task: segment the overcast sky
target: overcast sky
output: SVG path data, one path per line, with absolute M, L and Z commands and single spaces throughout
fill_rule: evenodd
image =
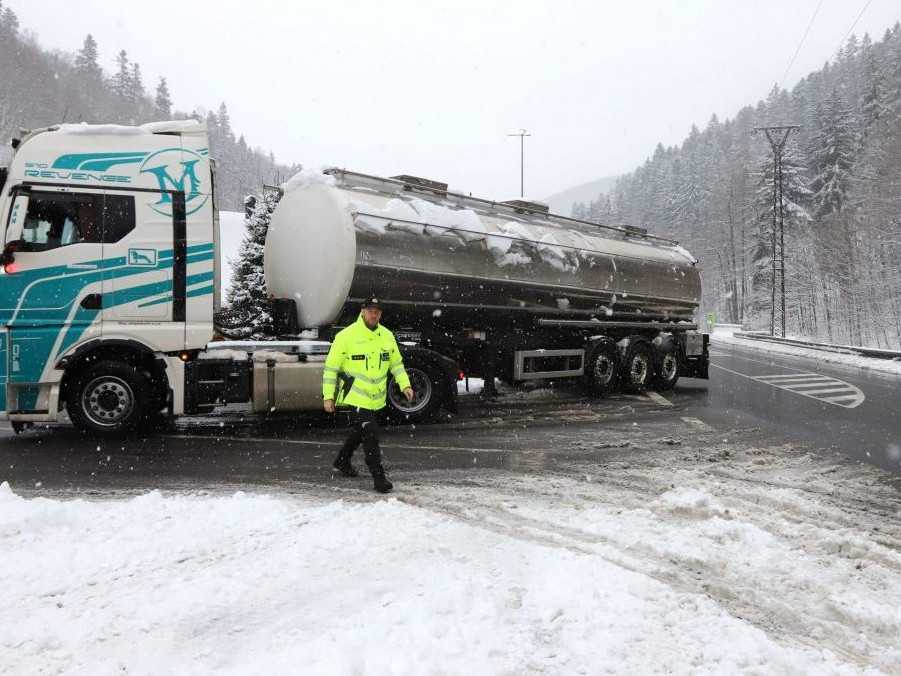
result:
M 679 144 L 694 122 L 702 128 L 714 112 L 722 119 L 759 100 L 782 78 L 820 0 L 698 0 L 593 2 L 460 0 L 453 2 L 246 0 L 189 1 L 5 0 L 45 48 L 75 51 L 89 31 L 99 42 L 104 68 L 113 71 L 115 52 L 124 47 L 141 66 L 149 89 L 165 74 L 177 107 L 184 111 L 227 103 L 234 128 L 254 145 L 273 150 L 279 160 L 307 165 L 330 164 L 382 175 L 408 173 L 447 181 L 455 188 L 490 198 L 511 198 L 519 193 L 519 140 L 505 135 L 524 127 L 534 135 L 526 140 L 526 195 L 539 198 L 586 181 L 631 170 L 651 153 L 656 143 Z M 832 57 L 862 8 L 867 7 L 853 32 L 878 38 L 901 17 L 901 2 L 891 0 L 823 0 L 808 37 L 784 82 L 788 86 Z

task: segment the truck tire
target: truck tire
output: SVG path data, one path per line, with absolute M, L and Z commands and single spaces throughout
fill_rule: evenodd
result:
M 119 435 L 143 427 L 158 408 L 153 393 L 155 389 L 149 374 L 134 366 L 123 362 L 107 360 L 96 363 L 77 373 L 69 384 L 66 403 L 69 416 L 75 426 L 85 432 L 103 436 Z
M 388 385 L 387 408 L 388 417 L 392 422 L 407 423 L 418 423 L 430 421 L 436 417 L 441 408 L 444 397 L 444 375 L 440 369 L 424 361 L 417 360 L 406 365 L 406 371 L 414 391 L 414 400 L 408 403 L 393 378 L 389 379 Z
M 598 340 L 594 346 L 587 351 L 583 380 L 587 390 L 592 396 L 601 397 L 614 393 L 619 388 L 620 372 L 620 356 L 615 344 L 605 340 Z
M 626 351 L 621 370 L 622 386 L 624 391 L 631 393 L 639 393 L 647 389 L 650 385 L 653 377 L 654 367 L 654 360 L 651 346 L 643 340 L 632 339 Z
M 663 341 L 654 351 L 655 362 L 652 388 L 658 391 L 667 391 L 673 389 L 679 378 L 681 363 L 680 351 L 675 341 L 669 339 Z

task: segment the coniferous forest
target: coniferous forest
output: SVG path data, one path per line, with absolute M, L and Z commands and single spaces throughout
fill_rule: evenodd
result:
M 835 342 L 894 348 L 901 347 L 901 25 L 897 24 L 879 40 L 851 38 L 832 61 L 802 79 L 790 90 L 774 87 L 766 100 L 740 110 L 734 118 L 722 121 L 713 116 L 702 131 L 694 127 L 680 147 L 659 146 L 640 168 L 620 178 L 613 189 L 589 204 L 576 204 L 573 215 L 601 222 L 639 224 L 656 233 L 676 238 L 702 262 L 704 287 L 703 308 L 717 314 L 718 320 L 766 330 L 770 328 L 773 203 L 772 151 L 764 135 L 752 131 L 760 126 L 794 124 L 802 127 L 791 134 L 783 156 L 783 202 L 785 241 L 786 333 Z
M 261 185 L 287 180 L 294 168 L 279 165 L 271 153 L 250 146 L 243 136 L 233 131 L 226 104 L 222 102 L 213 113 L 199 109 L 189 112 L 175 111 L 166 77 L 160 77 L 156 83 L 146 83 L 139 63 L 123 48 L 117 54 L 115 72 L 106 73 L 99 64 L 98 44 L 90 34 L 85 37 L 81 48 L 75 54 L 43 50 L 33 34 L 21 27 L 15 12 L 0 1 L 0 138 L 0 164 L 5 164 L 11 152 L 7 142 L 22 128 L 37 128 L 65 122 L 137 124 L 160 120 L 194 118 L 206 121 L 209 129 L 212 155 L 217 158 L 217 185 L 221 209 L 241 210 L 244 195 L 259 190 Z

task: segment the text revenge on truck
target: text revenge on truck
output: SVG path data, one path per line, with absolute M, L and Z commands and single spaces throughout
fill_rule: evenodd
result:
M 0 417 L 8 418 L 17 430 L 28 423 L 58 421 L 64 411 L 77 427 L 95 433 L 121 433 L 136 429 L 158 417 L 198 414 L 228 403 L 244 403 L 259 413 L 320 410 L 323 363 L 333 334 L 355 320 L 361 300 L 376 293 L 392 315 L 416 398 L 409 403 L 392 386 L 387 403 L 395 416 L 417 422 L 455 408 L 458 374 L 510 382 L 577 377 L 597 397 L 619 390 L 672 389 L 679 377 L 708 378 L 708 340 L 695 324 L 701 292 L 698 263 L 676 243 L 633 227 L 605 226 L 551 214 L 543 204 L 523 201 L 496 202 L 450 193 L 446 184 L 410 176 L 383 178 L 337 169 L 303 172 L 285 185 L 266 238 L 265 275 L 282 336 L 278 341 L 213 343 L 220 284 L 215 178 L 204 124 L 192 121 L 173 121 L 130 127 L 111 125 L 64 125 L 28 132 L 15 141 L 11 165 L 0 174 L 3 235 L 0 274 Z M 319 340 L 299 340 L 314 330 Z

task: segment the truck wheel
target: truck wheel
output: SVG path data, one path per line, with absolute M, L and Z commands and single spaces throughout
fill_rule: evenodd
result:
M 607 341 L 599 341 L 588 353 L 585 364 L 584 382 L 590 394 L 597 397 L 603 397 L 616 391 L 619 385 L 619 379 L 620 361 L 618 352 L 615 344 Z
M 101 361 L 76 374 L 68 388 L 67 399 L 67 411 L 74 425 L 83 431 L 100 435 L 113 435 L 131 431 L 145 424 L 154 410 L 153 394 L 154 388 L 149 376 L 134 366 L 118 361 Z
M 409 422 L 414 423 L 425 422 L 435 417 L 439 411 L 443 400 L 442 380 L 444 377 L 439 370 L 426 364 L 414 363 L 405 368 L 414 392 L 414 398 L 409 403 L 392 377 L 388 384 L 387 406 L 389 418 L 397 422 Z
M 632 393 L 639 393 L 648 388 L 652 380 L 654 364 L 651 347 L 645 342 L 632 340 L 628 348 L 622 366 L 622 383 L 624 391 Z
M 680 354 L 676 344 L 673 341 L 669 340 L 663 342 L 655 351 L 655 361 L 654 374 L 652 386 L 655 390 L 662 391 L 672 390 L 679 378 L 681 363 Z

